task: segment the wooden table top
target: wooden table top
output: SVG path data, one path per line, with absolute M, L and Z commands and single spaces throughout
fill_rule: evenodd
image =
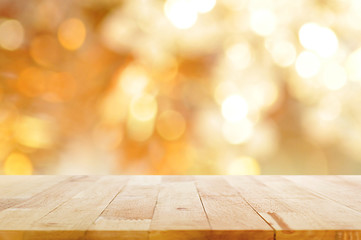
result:
M 302 239 L 320 239 L 361 240 L 361 176 L 0 176 L 0 239 L 92 239 L 96 240 L 109 239 L 173 239 Z

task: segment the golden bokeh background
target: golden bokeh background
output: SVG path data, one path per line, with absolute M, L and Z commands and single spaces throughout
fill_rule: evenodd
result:
M 361 174 L 361 1 L 357 0 L 162 0 L 53 0 L 0 0 L 0 174 Z

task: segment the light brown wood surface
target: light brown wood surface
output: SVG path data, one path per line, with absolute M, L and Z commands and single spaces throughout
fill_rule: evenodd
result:
M 111 240 L 116 239 L 146 240 L 219 239 L 244 240 L 248 239 L 263 240 L 280 239 L 361 240 L 361 176 L 0 176 L 0 240 L 71 239 Z

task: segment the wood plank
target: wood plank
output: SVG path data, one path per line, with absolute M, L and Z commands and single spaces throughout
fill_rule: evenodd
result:
M 40 177 L 41 176 L 37 176 L 19 175 L 0 175 L 0 198 L 7 198 L 10 196 L 4 195 L 8 193 L 6 192 L 11 192 L 14 187 L 20 187 L 21 183 L 30 182 L 27 180 L 31 179 L 35 179 L 34 180 Z
M 0 176 L 0 211 L 1 211 L 19 204 L 26 201 L 26 200 L 34 195 L 63 180 L 67 177 L 63 176 L 27 176 L 18 175 L 14 176 Z
M 20 181 L 25 181 L 23 180 L 30 179 L 39 177 L 42 175 L 0 175 L 0 188 L 2 188 L 11 185 Z
M 32 224 L 50 212 L 94 182 L 99 177 L 77 176 L 73 176 L 50 187 L 42 192 L 35 195 L 24 202 L 4 210 L 0 214 L 0 239 L 25 239 L 25 233 L 32 229 Z
M 285 176 L 285 178 L 304 188 L 330 199 L 355 210 L 361 213 L 361 185 L 346 181 L 345 179 L 340 177 L 334 176 Z
M 231 240 L 242 239 L 248 239 L 261 240 L 273 239 L 274 235 L 274 231 L 240 195 L 237 190 L 236 190 L 227 183 L 222 176 L 196 176 L 196 184 L 205 210 L 211 226 L 212 232 L 210 239 L 227 239 Z
M 156 203 L 161 180 L 161 176 L 147 176 L 143 177 L 135 176 L 131 176 L 127 185 L 113 200 L 96 220 L 89 229 L 86 234 L 86 239 L 90 239 L 94 240 L 101 239 L 125 239 L 133 240 L 148 239 L 148 232 Z
M 169 239 L 175 240 L 182 239 L 209 239 L 210 229 L 211 229 L 196 188 L 194 182 L 186 181 L 188 182 L 181 182 L 163 183 L 159 193 L 157 203 L 151 223 L 150 230 L 150 240 L 156 240 L 160 239 L 164 240 Z
M 353 185 L 361 187 L 361 179 L 360 175 L 341 175 L 339 176 L 335 176 L 335 177 L 344 179 L 345 180 L 348 182 L 350 183 L 348 184 L 353 184 Z
M 1 211 L 8 208 L 12 207 L 21 203 L 27 200 L 28 199 L 22 198 L 6 198 L 4 199 L 0 198 L 0 211 Z
M 163 176 L 59 176 L 0 176 L 0 215 L 0 239 L 23 240 L 47 239 L 51 240 L 70 239 L 97 240 L 133 239 L 137 240 L 182 239 L 218 240 L 223 239 L 291 239 L 345 239 L 353 240 L 361 239 L 361 218 L 360 203 L 361 176 Z
M 262 176 L 252 177 L 248 176 L 244 177 L 226 176 L 227 181 L 239 191 L 252 206 L 276 231 L 276 239 L 322 239 L 326 240 L 337 239 L 342 239 L 361 238 L 361 214 L 349 208 L 328 199 L 324 198 L 296 185 L 292 182 L 278 176 Z M 256 189 L 256 193 L 250 193 L 251 189 Z
M 133 175 L 129 180 L 128 185 L 136 185 L 140 186 L 147 185 L 156 185 L 161 183 L 162 177 L 163 176 L 147 175 Z
M 166 176 L 162 176 L 162 183 L 166 183 L 179 182 L 193 182 L 194 180 L 194 176 L 190 175 L 164 175 Z
M 25 198 L 23 199 L 29 198 L 38 193 L 63 180 L 70 177 L 68 176 L 53 176 L 45 175 L 27 176 L 23 176 L 19 175 L 17 176 L 12 176 L 10 179 L 5 176 L 0 177 L 0 198 L 4 199 L 13 198 Z
M 92 184 L 85 188 L 77 194 L 40 219 L 34 222 L 31 227 L 31 231 L 26 234 L 26 239 L 46 239 L 53 235 L 53 231 L 58 231 L 56 239 L 77 239 L 83 236 L 88 228 L 105 209 L 123 187 L 128 179 L 127 177 L 113 176 L 103 176 Z
M 236 189 L 229 185 L 229 183 L 221 176 L 194 176 L 198 192 L 201 197 L 204 196 L 240 196 L 239 192 Z

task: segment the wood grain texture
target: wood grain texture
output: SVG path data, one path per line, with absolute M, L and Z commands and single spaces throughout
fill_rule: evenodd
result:
M 245 198 L 253 207 L 276 231 L 276 239 L 354 239 L 361 238 L 361 214 L 353 209 L 308 190 L 281 176 L 234 177 L 228 176 L 227 179 Z M 258 189 L 255 193 L 249 192 L 253 189 Z
M 132 239 L 136 240 L 141 239 L 148 239 L 148 233 L 154 210 L 157 200 L 161 178 L 160 176 L 148 177 L 150 176 L 131 176 L 126 186 L 113 200 L 90 227 L 87 233 L 87 239 Z
M 140 176 L 0 176 L 0 240 L 38 240 L 49 239 L 60 240 L 65 239 L 100 240 L 126 239 L 137 240 L 186 240 L 190 239 L 211 240 L 243 240 L 252 239 L 259 240 L 284 239 L 361 240 L 361 176 Z
M 347 181 L 347 176 L 346 178 L 335 176 L 286 176 L 284 177 L 296 184 L 325 198 L 327 198 L 346 206 L 357 211 L 361 213 L 361 193 L 360 195 L 361 188 L 361 184 L 360 180 L 357 182 L 352 182 Z
M 19 204 L 25 201 L 34 195 L 67 178 L 66 176 L 0 176 L 0 211 L 11 207 Z
M 161 186 L 150 227 L 150 239 L 206 239 L 209 234 L 210 226 L 204 210 L 195 185 L 193 181 L 188 181 L 184 182 L 177 182 L 163 183 Z
M 85 187 L 90 186 L 93 181 L 99 177 L 79 176 L 72 176 L 48 188 L 43 191 L 36 194 L 24 201 L 16 205 L 6 209 L 0 212 L 0 239 L 33 239 L 27 236 L 31 234 L 33 223 L 45 216 L 66 201 L 83 190 Z M 47 233 L 47 229 L 35 231 L 41 235 Z M 52 239 L 57 239 L 58 234 L 51 232 L 50 234 Z M 34 239 L 42 239 L 36 237 Z M 26 180 L 31 182 L 31 179 Z
M 218 239 L 265 239 L 263 240 L 273 239 L 273 230 L 244 199 L 239 195 L 238 191 L 227 183 L 222 176 L 196 176 L 196 184 L 206 213 L 212 230 Z
M 58 231 L 57 236 L 58 239 L 77 239 L 83 236 L 89 227 L 105 209 L 118 193 L 124 185 L 128 178 L 122 178 L 110 176 L 103 176 L 92 184 L 85 188 L 75 195 L 44 216 L 33 223 L 31 227 L 31 232 L 27 234 L 27 239 L 47 239 L 49 235 L 53 231 Z

